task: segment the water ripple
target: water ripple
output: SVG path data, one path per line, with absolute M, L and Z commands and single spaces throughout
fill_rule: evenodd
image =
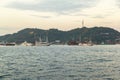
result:
M 120 75 L 120 53 L 119 55 L 120 50 L 120 46 L 107 46 L 101 45 L 99 46 L 86 47 L 78 46 L 61 46 L 33 47 L 1 47 L 0 50 L 0 80 L 119 80 L 120 78 L 119 73 Z

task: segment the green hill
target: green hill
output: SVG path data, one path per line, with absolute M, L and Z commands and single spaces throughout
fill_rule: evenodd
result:
M 34 41 L 39 39 L 39 37 L 43 37 L 42 38 L 44 41 L 46 37 L 47 36 L 49 40 L 49 42 L 54 42 L 56 40 L 60 40 L 60 41 L 65 43 L 71 40 L 81 41 L 79 40 L 83 41 L 82 42 L 90 40 L 92 40 L 94 43 L 99 44 L 103 42 L 106 43 L 115 43 L 116 41 L 116 39 L 120 38 L 120 32 L 117 31 L 111 28 L 103 27 L 95 27 L 91 28 L 83 27 L 84 28 L 79 28 L 68 31 L 62 31 L 57 29 L 41 30 L 43 29 L 30 28 L 24 29 L 16 33 L 12 34 L 4 35 L 5 36 L 0 36 L 0 41 L 12 42 L 21 43 L 25 41 L 27 41 L 32 43 L 36 42 Z

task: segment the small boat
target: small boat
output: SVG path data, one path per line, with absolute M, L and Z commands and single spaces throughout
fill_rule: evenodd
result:
M 50 43 L 48 41 L 48 37 L 46 37 L 46 41 L 43 42 L 41 38 L 39 38 L 39 41 L 35 41 L 35 46 L 50 46 Z
M 76 41 L 70 41 L 66 44 L 71 45 L 77 45 L 80 44 Z
M 6 43 L 6 46 L 15 46 L 17 44 L 15 43 Z
M 79 43 L 79 46 L 93 46 L 93 45 L 92 41 L 88 41 L 90 42 L 83 43 Z
M 22 46 L 32 46 L 34 44 L 30 43 L 26 42 L 28 41 L 25 41 L 19 45 Z
M 0 41 L 0 46 L 15 46 L 17 44 L 14 42 L 8 42 L 2 41 L 1 43 Z

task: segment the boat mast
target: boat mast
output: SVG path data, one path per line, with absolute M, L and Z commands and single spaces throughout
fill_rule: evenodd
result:
M 46 42 L 48 42 L 48 37 L 46 35 Z
M 42 42 L 42 37 L 40 35 L 39 40 L 39 42 Z

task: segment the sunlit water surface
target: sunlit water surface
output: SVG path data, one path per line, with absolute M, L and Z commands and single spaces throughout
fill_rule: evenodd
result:
M 0 80 L 120 80 L 120 45 L 97 45 L 93 46 L 53 46 L 33 47 L 24 47 L 20 46 L 12 47 L 0 47 Z

